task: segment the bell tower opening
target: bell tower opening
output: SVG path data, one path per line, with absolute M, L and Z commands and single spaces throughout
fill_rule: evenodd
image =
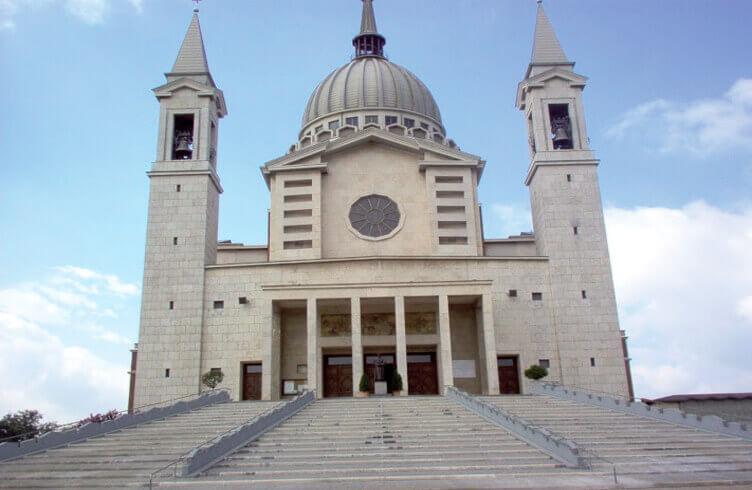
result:
M 192 159 L 194 147 L 193 143 L 194 139 L 194 114 L 180 114 L 174 116 L 173 149 L 172 160 L 187 160 Z
M 552 136 L 553 146 L 555 150 L 564 149 L 573 149 L 571 121 L 569 115 L 569 111 L 568 104 L 549 104 L 549 117 Z

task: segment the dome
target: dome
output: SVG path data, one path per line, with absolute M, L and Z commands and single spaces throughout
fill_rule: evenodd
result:
M 323 80 L 314 91 L 310 98 L 303 116 L 302 124 L 304 129 L 313 122 L 334 114 L 368 109 L 393 110 L 410 113 L 427 118 L 443 128 L 439 109 L 430 91 L 416 76 L 406 69 L 379 56 L 361 56 L 334 71 Z

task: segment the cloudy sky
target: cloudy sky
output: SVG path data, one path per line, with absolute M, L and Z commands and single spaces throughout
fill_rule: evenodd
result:
M 150 89 L 163 83 L 163 73 L 170 69 L 190 19 L 192 4 L 187 0 L 0 0 L 0 91 L 4 109 L 0 124 L 2 179 L 0 183 L 0 378 L 0 412 L 34 407 L 60 423 L 127 404 L 128 350 L 137 339 L 148 186 L 145 174 L 155 155 L 158 105 Z M 628 331 L 637 395 L 651 397 L 683 392 L 752 391 L 752 369 L 748 360 L 752 338 L 752 86 L 748 28 L 752 5 L 748 1 L 654 0 L 546 0 L 545 7 L 569 58 L 577 62 L 576 71 L 591 78 L 584 96 L 589 134 L 597 156 L 622 327 Z M 308 96 L 327 73 L 351 59 L 351 39 L 358 29 L 360 2 L 349 0 L 319 2 L 235 0 L 207 1 L 201 5 L 201 19 L 212 73 L 228 99 L 229 114 L 220 126 L 219 171 L 225 191 L 221 201 L 220 238 L 254 244 L 265 243 L 268 194 L 257 167 L 285 152 L 296 136 Z M 464 149 L 488 160 L 480 190 L 487 237 L 501 237 L 531 229 L 528 194 L 523 182 L 528 160 L 524 120 L 514 106 L 515 89 L 528 63 L 535 16 L 534 0 L 376 0 L 375 7 L 390 59 L 416 73 L 434 93 L 450 136 Z

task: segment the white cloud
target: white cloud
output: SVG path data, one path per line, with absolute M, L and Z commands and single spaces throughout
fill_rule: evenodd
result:
M 13 31 L 16 27 L 16 18 L 23 8 L 36 9 L 43 7 L 50 8 L 61 5 L 67 12 L 86 23 L 91 25 L 103 23 L 115 4 L 123 2 L 123 0 L 0 0 L 0 31 Z M 143 0 L 124 0 L 139 13 L 143 12 Z
M 631 132 L 637 133 L 649 145 L 664 153 L 678 153 L 701 159 L 720 152 L 740 149 L 752 152 L 752 79 L 738 79 L 722 97 L 682 102 L 660 99 L 647 102 L 625 113 L 620 122 L 612 127 L 607 133 L 609 137 L 620 138 Z
M 73 266 L 55 267 L 53 276 L 40 281 L 17 284 L 0 290 L 0 343 L 3 347 L 3 354 L 0 358 L 0 377 L 6 381 L 0 386 L 0 413 L 33 407 L 59 422 L 73 421 L 90 413 L 125 407 L 128 388 L 127 351 L 124 347 L 133 341 L 123 332 L 134 332 L 132 321 L 119 321 L 117 310 L 137 310 L 138 285 L 123 282 L 115 276 Z M 106 359 L 107 354 L 118 357 L 122 364 Z
M 494 223 L 494 234 L 500 237 L 505 237 L 511 235 L 517 235 L 523 232 L 527 232 L 532 230 L 531 214 L 528 208 L 518 204 L 508 205 L 496 203 L 491 205 L 491 209 L 498 223 Z
M 677 393 L 739 391 L 748 391 L 752 383 L 752 367 L 748 363 L 749 347 L 752 337 L 752 208 L 737 212 L 720 209 L 699 201 L 677 209 L 664 208 L 606 209 L 606 222 L 621 324 L 628 334 L 635 386 L 638 396 L 654 397 Z

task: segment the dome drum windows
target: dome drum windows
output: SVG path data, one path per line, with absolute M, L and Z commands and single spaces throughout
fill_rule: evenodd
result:
M 348 229 L 361 238 L 369 240 L 380 240 L 389 238 L 399 231 L 404 221 L 404 214 L 393 200 L 383 195 L 377 194 L 371 194 L 359 198 L 351 205 L 347 220 Z

